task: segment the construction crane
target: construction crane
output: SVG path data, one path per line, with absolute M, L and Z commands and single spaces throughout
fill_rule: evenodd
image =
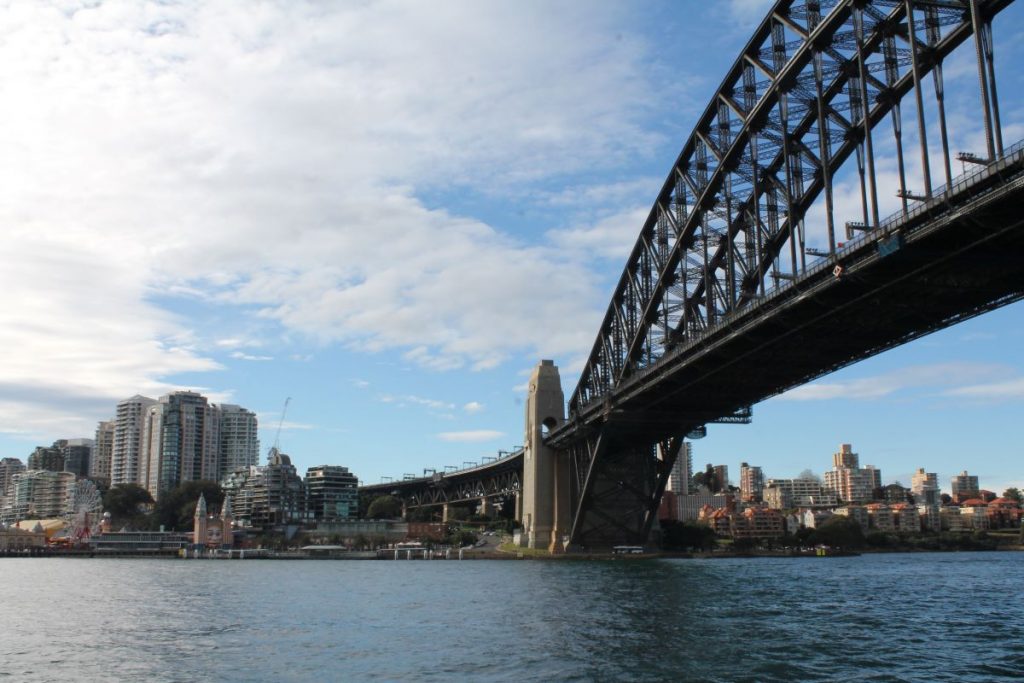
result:
M 279 445 L 280 435 L 290 402 L 291 398 L 287 397 L 284 404 L 277 428 L 273 445 L 268 453 L 268 459 L 273 457 L 275 453 L 279 452 Z

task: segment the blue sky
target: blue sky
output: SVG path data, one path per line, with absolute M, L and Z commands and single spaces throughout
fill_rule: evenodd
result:
M 0 283 L 6 296 L 0 319 L 0 455 L 25 458 L 35 445 L 90 434 L 121 397 L 188 388 L 259 412 L 263 453 L 272 444 L 282 405 L 292 397 L 280 444 L 300 468 L 326 463 L 346 464 L 366 483 L 479 459 L 522 442 L 522 402 L 526 376 L 540 357 L 556 359 L 569 395 L 616 281 L 649 206 L 697 117 L 771 3 L 736 0 L 726 2 L 580 3 L 505 2 L 227 3 L 0 2 L 0 150 L 0 216 L 7 238 L 0 257 Z M 991 489 L 1023 484 L 1021 409 L 1024 405 L 1024 309 L 1018 304 L 877 357 L 756 406 L 754 425 L 710 427 L 708 438 L 695 443 L 695 465 L 749 461 L 777 478 L 826 469 L 839 442 L 848 442 L 889 481 L 903 481 L 920 465 L 947 479 L 966 467 Z M 1024 13 L 1017 3 L 996 20 L 996 54 L 1006 142 L 1024 137 L 1021 109 Z M 946 64 L 955 148 L 976 148 L 981 127 L 970 115 L 977 81 L 967 51 Z

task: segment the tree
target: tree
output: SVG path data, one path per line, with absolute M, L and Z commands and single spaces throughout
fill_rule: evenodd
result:
M 662 536 L 662 545 L 665 550 L 693 550 L 697 551 L 709 549 L 714 545 L 714 532 L 709 526 L 691 521 L 661 520 Z
M 834 515 L 816 528 L 813 538 L 813 542 L 840 548 L 858 548 L 864 545 L 864 534 L 858 522 L 852 518 L 842 515 Z
M 103 504 L 104 510 L 110 513 L 113 518 L 118 519 L 135 517 L 143 513 L 143 506 L 152 505 L 154 501 L 148 490 L 134 483 L 116 485 L 107 491 L 103 498 Z
M 1002 497 L 1014 500 L 1020 505 L 1024 504 L 1024 494 L 1016 487 L 1009 487 L 1002 493 Z
M 797 479 L 802 480 L 811 480 L 816 482 L 821 483 L 821 478 L 810 469 L 804 469 L 797 477 Z
M 367 509 L 366 517 L 370 519 L 393 519 L 401 517 L 402 513 L 402 503 L 398 498 L 388 495 L 379 496 L 372 501 Z
M 223 502 L 224 494 L 222 489 L 216 482 L 205 480 L 184 482 L 174 489 L 162 495 L 158 501 L 154 513 L 154 521 L 156 525 L 164 526 L 166 530 L 188 531 L 192 529 L 194 522 L 194 516 L 197 502 L 201 495 L 205 498 L 208 512 L 215 514 L 219 512 Z

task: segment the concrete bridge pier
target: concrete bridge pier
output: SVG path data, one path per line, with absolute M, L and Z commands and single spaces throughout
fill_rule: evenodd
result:
M 488 497 L 484 496 L 485 497 L 481 497 L 480 502 L 478 508 L 478 515 L 485 515 L 489 516 L 493 514 L 493 507 L 491 501 Z
M 546 433 L 564 423 L 564 397 L 557 368 L 552 360 L 542 360 L 531 375 L 525 413 L 525 423 L 522 492 L 522 546 L 529 548 L 546 548 L 553 552 L 564 552 L 563 538 L 571 529 L 569 495 L 569 464 L 567 459 L 559 456 L 558 452 L 546 446 L 543 439 Z

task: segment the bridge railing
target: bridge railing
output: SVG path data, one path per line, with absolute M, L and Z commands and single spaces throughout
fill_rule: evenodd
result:
M 866 243 L 877 241 L 880 235 L 914 219 L 946 201 L 950 197 L 961 193 L 981 180 L 990 176 L 997 165 L 1024 156 L 1024 139 L 1005 150 L 1004 154 L 978 168 L 955 177 L 948 186 L 944 184 L 934 189 L 930 198 L 918 201 L 905 212 L 902 208 L 890 214 L 880 221 L 878 225 L 843 243 L 843 247 L 836 250 L 835 254 L 819 258 L 814 264 L 803 271 L 799 279 L 782 283 L 766 290 L 765 296 L 758 299 L 751 307 L 756 308 L 775 296 L 794 287 L 798 287 L 806 279 L 831 266 L 843 256 L 854 252 Z M 735 311 L 740 314 L 749 308 Z

